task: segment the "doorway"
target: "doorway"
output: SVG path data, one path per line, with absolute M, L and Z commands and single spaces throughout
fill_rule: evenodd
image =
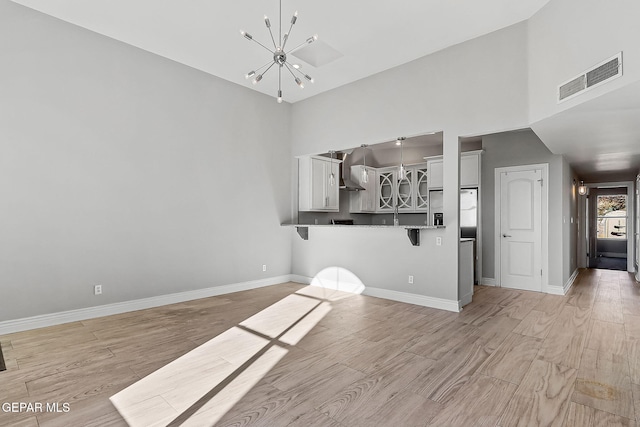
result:
M 592 183 L 587 185 L 588 190 L 587 195 L 583 196 L 579 216 L 584 219 L 584 237 L 580 239 L 579 250 L 580 267 L 610 269 L 631 272 L 636 272 L 636 252 L 637 248 L 636 235 L 636 206 L 639 202 L 635 199 L 635 181 L 623 181 L 606 183 Z M 600 199 L 600 209 L 597 208 Z
M 630 204 L 627 187 L 611 187 L 605 188 L 601 187 L 593 189 L 589 196 L 589 214 L 590 222 L 589 227 L 590 231 L 589 248 L 589 267 L 593 268 L 626 271 L 628 266 L 629 245 L 628 236 Z
M 496 233 L 495 237 L 497 284 L 503 287 L 541 292 L 548 280 L 546 257 L 542 256 L 544 247 L 546 250 L 548 191 L 548 164 L 499 168 L 495 169 L 495 203 Z

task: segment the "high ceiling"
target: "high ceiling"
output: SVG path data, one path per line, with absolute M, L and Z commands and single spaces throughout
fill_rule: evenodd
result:
M 334 0 L 314 1 L 282 0 L 283 33 L 288 32 L 288 24 L 294 11 L 300 12 L 288 46 L 295 47 L 313 34 L 319 34 L 319 40 L 289 55 L 289 60 L 302 66 L 301 70 L 315 78 L 315 83 L 299 89 L 288 74 L 283 74 L 284 101 L 293 103 L 413 60 L 450 46 L 528 19 L 550 0 L 407 0 L 402 2 L 340 1 Z M 274 97 L 277 90 L 277 71 L 274 67 L 257 86 L 244 78 L 246 73 L 271 61 L 272 55 L 263 48 L 241 36 L 239 30 L 245 30 L 268 47 L 272 44 L 263 16 L 268 15 L 277 39 L 279 28 L 279 0 L 187 1 L 163 0 L 12 0 L 18 3 L 74 24 Z M 640 83 L 592 100 L 532 125 L 533 129 L 554 154 L 562 154 L 585 181 L 596 182 L 630 179 L 640 168 Z M 314 66 L 309 63 L 320 59 L 330 49 L 337 51 L 339 57 L 323 65 Z
M 304 72 L 314 78 L 315 84 L 307 84 L 304 90 L 299 89 L 291 76 L 283 74 L 284 101 L 295 102 L 413 60 L 431 53 L 528 19 L 550 0 L 408 0 L 400 2 L 360 0 L 342 1 L 335 0 L 311 1 L 282 0 L 283 22 L 282 33 L 286 32 L 293 12 L 297 10 L 299 15 L 287 47 L 295 47 L 311 35 L 318 34 L 319 40 L 307 54 L 311 57 L 319 57 L 318 48 L 333 48 L 343 56 L 330 63 L 316 67 L 289 55 L 289 59 L 300 64 Z M 273 56 L 260 46 L 245 39 L 238 33 L 242 29 L 267 46 L 273 46 L 263 16 L 268 15 L 277 39 L 279 20 L 279 0 L 188 0 L 13 0 L 18 3 L 66 21 L 247 87 L 275 96 L 277 89 L 277 71 L 274 67 L 257 86 L 244 78 L 246 73 L 270 61 Z

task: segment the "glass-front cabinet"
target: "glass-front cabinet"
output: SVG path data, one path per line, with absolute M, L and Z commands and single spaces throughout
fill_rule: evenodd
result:
M 413 168 L 406 168 L 406 174 L 405 178 L 398 180 L 398 186 L 397 197 L 396 201 L 399 211 L 414 211 L 414 185 L 413 178 L 415 174 Z
M 422 165 L 417 165 L 415 169 L 415 191 L 416 195 L 415 202 L 415 211 L 426 212 L 429 210 L 429 199 L 428 176 L 428 172 L 427 165 L 426 164 Z
M 389 212 L 393 211 L 395 204 L 394 205 L 397 185 L 397 167 L 391 167 L 389 168 L 382 168 L 377 170 L 378 198 L 376 210 L 378 212 Z
M 397 166 L 377 169 L 378 196 L 376 212 L 392 212 L 397 204 L 399 212 L 407 213 L 414 212 L 427 212 L 429 207 L 428 176 L 426 164 L 406 165 L 406 178 L 399 180 L 399 169 Z

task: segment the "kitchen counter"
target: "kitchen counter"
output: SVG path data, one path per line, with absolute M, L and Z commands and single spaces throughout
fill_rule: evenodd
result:
M 446 227 L 442 225 L 435 226 L 431 225 L 386 225 L 362 224 L 358 225 L 346 224 L 305 224 L 285 223 L 281 226 L 288 226 L 295 227 L 300 237 L 304 240 L 309 240 L 309 227 L 316 228 L 351 228 L 349 229 L 357 228 L 362 229 L 366 228 L 377 229 L 402 229 L 407 231 L 407 235 L 410 241 L 413 246 L 420 246 L 420 230 L 428 230 L 443 229 Z
M 386 224 L 347 224 L 349 225 L 341 224 L 305 224 L 283 223 L 282 226 L 301 227 L 332 227 L 336 228 L 345 227 L 353 228 L 351 227 L 364 228 L 391 228 L 414 229 L 443 229 L 446 227 L 442 225 L 435 226 L 431 225 L 410 225 L 402 224 L 398 225 Z

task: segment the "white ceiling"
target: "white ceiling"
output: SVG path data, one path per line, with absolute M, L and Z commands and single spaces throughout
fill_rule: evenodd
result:
M 602 182 L 624 180 L 633 180 L 640 167 L 640 81 L 591 100 L 532 125 L 533 130 L 553 153 L 563 155 L 579 176 L 587 182 Z
M 307 84 L 304 90 L 298 89 L 291 76 L 283 75 L 284 101 L 295 102 L 413 60 L 431 53 L 527 19 L 550 0 L 407 0 L 399 2 L 362 0 L 340 1 L 336 0 L 310 1 L 282 0 L 283 33 L 287 31 L 291 16 L 296 10 L 300 13 L 287 47 L 294 47 L 315 33 L 322 41 L 343 54 L 341 58 L 317 68 L 300 61 L 304 71 L 315 79 L 315 84 Z M 13 0 L 18 3 L 74 24 L 272 96 L 277 90 L 277 71 L 275 66 L 256 87 L 243 77 L 246 73 L 270 61 L 272 55 L 261 47 L 243 38 L 238 31 L 245 30 L 268 47 L 272 43 L 262 17 L 267 14 L 278 37 L 278 0 L 187 0 Z

